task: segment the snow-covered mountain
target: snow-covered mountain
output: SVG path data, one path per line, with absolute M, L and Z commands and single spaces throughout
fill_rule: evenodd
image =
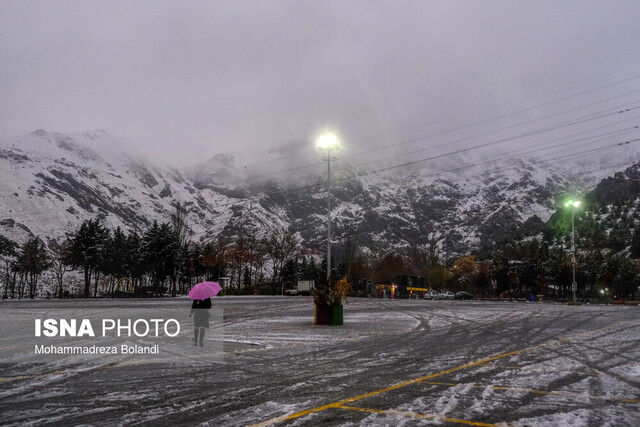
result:
M 231 155 L 221 154 L 185 171 L 159 166 L 130 151 L 126 142 L 101 130 L 69 135 L 38 130 L 30 134 L 0 141 L 0 233 L 19 241 L 37 234 L 46 240 L 63 238 L 89 218 L 100 218 L 109 226 L 142 231 L 155 220 L 167 222 L 177 201 L 186 206 L 189 226 L 196 241 L 206 241 L 221 235 L 230 237 L 243 228 L 260 235 L 275 226 L 289 226 L 298 231 L 309 248 L 321 248 L 325 237 L 326 199 L 319 175 L 323 168 L 301 168 L 294 182 L 274 182 L 267 169 L 247 168 Z M 426 243 L 435 238 L 444 254 L 462 253 L 494 241 L 512 230 L 524 227 L 534 229 L 548 219 L 564 191 L 582 188 L 594 182 L 570 174 L 572 169 L 524 157 L 505 156 L 482 162 L 460 155 L 434 161 L 413 169 L 396 169 L 374 175 L 338 167 L 333 188 L 333 217 L 336 243 L 350 237 L 369 249 L 382 250 Z M 280 150 L 267 151 L 263 164 L 277 164 L 281 168 L 301 144 L 290 142 Z

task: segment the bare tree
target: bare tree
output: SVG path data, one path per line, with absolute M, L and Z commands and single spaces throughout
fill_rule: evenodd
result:
M 218 241 L 218 242 L 208 244 L 204 247 L 202 257 L 202 265 L 205 270 L 205 276 L 213 276 L 217 278 L 223 274 L 226 267 L 227 250 L 225 246 L 222 242 Z
M 274 287 L 278 281 L 278 277 L 285 262 L 289 259 L 293 257 L 300 248 L 301 241 L 298 234 L 289 228 L 278 227 L 273 230 L 268 237 L 263 240 L 262 245 L 272 265 L 272 287 Z
M 57 290 L 58 298 L 62 298 L 64 293 L 64 275 L 71 270 L 68 265 L 68 242 L 64 242 L 63 244 L 54 246 L 51 251 L 51 266 L 57 285 Z
M 174 298 L 176 295 L 177 284 L 180 280 L 180 273 L 188 252 L 188 239 L 190 234 L 190 230 L 186 221 L 186 211 L 184 205 L 178 200 L 174 205 L 175 209 L 171 216 L 171 225 L 178 241 L 178 251 L 171 280 L 171 294 Z
M 250 255 L 249 242 L 245 235 L 244 231 L 242 231 L 237 238 L 229 250 L 228 257 L 231 267 L 232 274 L 236 280 L 236 286 L 239 288 L 242 284 L 242 277 L 245 265 L 250 262 Z

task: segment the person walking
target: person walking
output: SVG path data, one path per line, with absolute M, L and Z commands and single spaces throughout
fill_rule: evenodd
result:
M 209 327 L 209 321 L 210 315 L 209 310 L 212 308 L 211 297 L 204 300 L 193 300 L 190 314 L 194 319 L 194 330 L 193 345 L 203 347 L 203 342 L 205 334 L 205 330 Z
M 216 296 L 222 289 L 220 285 L 216 282 L 202 282 L 197 284 L 189 291 L 188 296 L 193 301 L 190 313 L 190 316 L 194 316 L 194 336 L 193 340 L 194 346 L 200 345 L 202 348 L 205 333 L 205 329 L 209 328 L 209 320 L 210 316 L 209 311 L 212 306 L 211 297 Z

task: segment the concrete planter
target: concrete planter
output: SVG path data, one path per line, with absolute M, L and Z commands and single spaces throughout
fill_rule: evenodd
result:
M 315 325 L 343 325 L 343 308 L 342 304 L 328 305 L 320 304 L 315 306 Z

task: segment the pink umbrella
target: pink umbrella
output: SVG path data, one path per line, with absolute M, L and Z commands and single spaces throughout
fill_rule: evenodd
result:
M 204 300 L 211 297 L 216 296 L 222 289 L 220 285 L 216 282 L 203 282 L 195 285 L 190 291 L 188 295 L 190 299 L 195 300 Z

